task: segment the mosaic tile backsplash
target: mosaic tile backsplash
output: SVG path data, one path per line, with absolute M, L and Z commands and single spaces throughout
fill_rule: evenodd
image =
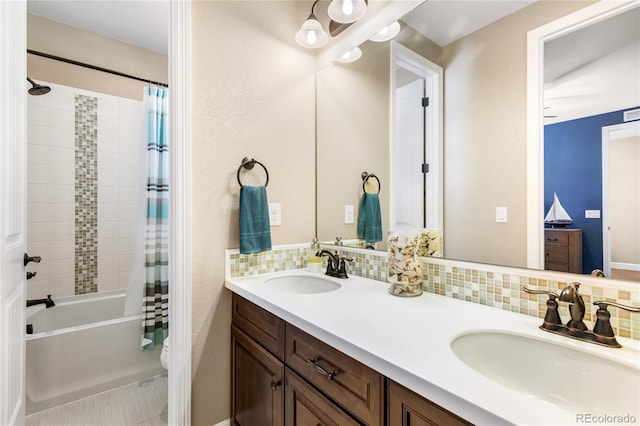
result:
M 526 286 L 552 290 L 558 292 L 574 280 L 575 276 L 565 274 L 479 264 L 425 257 L 423 261 L 424 291 L 540 318 L 544 318 L 546 310 L 546 296 L 525 294 L 522 288 Z M 295 269 L 306 268 L 308 257 L 316 252 L 306 245 L 274 247 L 273 251 L 241 256 L 237 250 L 228 250 L 227 255 L 228 274 L 230 278 Z M 585 322 L 591 330 L 595 317 L 595 308 L 591 302 L 602 299 L 640 307 L 640 287 L 629 284 L 612 285 L 609 281 L 600 283 L 598 278 L 585 276 L 580 278 L 580 291 L 587 307 Z M 341 256 L 353 258 L 347 269 L 350 274 L 376 280 L 386 284 L 387 268 L 387 253 L 383 252 L 355 250 L 340 246 L 330 246 L 331 250 L 337 251 Z M 633 315 L 626 311 L 610 307 L 612 325 L 617 336 L 640 340 L 640 315 Z M 569 318 L 567 308 L 560 306 L 560 314 L 563 319 Z M 322 267 L 326 267 L 325 259 Z
M 75 99 L 75 239 L 75 295 L 98 292 L 98 158 L 97 143 L 98 115 L 97 98 L 76 94 Z

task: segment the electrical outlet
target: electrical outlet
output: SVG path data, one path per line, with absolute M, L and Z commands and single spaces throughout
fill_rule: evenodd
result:
M 345 205 L 344 212 L 344 223 L 347 224 L 353 224 L 354 222 L 354 206 L 352 205 Z
M 281 204 L 279 203 L 270 203 L 268 204 L 269 210 L 269 217 L 270 225 L 273 226 L 280 226 L 281 224 Z
M 585 210 L 585 218 L 590 218 L 599 219 L 600 217 L 600 210 Z
M 508 222 L 507 217 L 507 207 L 496 207 L 496 222 L 499 223 L 506 223 Z

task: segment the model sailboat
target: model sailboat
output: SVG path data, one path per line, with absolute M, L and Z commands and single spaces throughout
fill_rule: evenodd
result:
M 544 219 L 544 223 L 552 226 L 553 227 L 563 227 L 568 225 L 572 223 L 573 221 L 561 204 L 555 192 L 554 193 L 554 200 L 547 214 Z

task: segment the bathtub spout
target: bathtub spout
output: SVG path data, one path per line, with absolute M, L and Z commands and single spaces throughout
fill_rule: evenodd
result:
M 51 299 L 51 295 L 47 295 L 47 299 L 41 299 L 27 300 L 26 305 L 27 307 L 36 305 L 41 304 L 45 304 L 47 309 L 48 308 L 56 306 L 55 305 L 54 301 Z

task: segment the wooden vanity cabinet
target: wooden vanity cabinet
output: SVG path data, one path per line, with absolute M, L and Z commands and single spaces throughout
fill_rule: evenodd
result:
M 564 272 L 582 273 L 582 229 L 555 229 L 545 229 L 545 269 Z
M 232 299 L 232 425 L 237 426 L 303 426 L 330 425 L 341 426 L 360 425 L 381 426 L 383 421 L 384 377 L 377 373 L 377 393 L 374 397 L 367 383 L 371 379 L 359 380 L 360 368 L 353 363 L 363 365 L 286 323 L 281 319 L 234 293 Z M 325 360 L 333 362 L 332 367 L 339 370 L 340 380 L 327 378 L 315 368 L 308 370 L 307 358 L 320 357 L 319 364 L 329 367 Z M 294 348 L 293 352 L 285 356 L 285 329 L 290 332 L 288 348 Z M 367 408 L 372 398 L 375 402 L 373 411 Z M 332 382 L 318 387 L 320 381 Z M 287 364 L 295 358 L 293 367 Z M 346 406 L 347 403 L 354 405 L 355 409 Z M 359 413 L 364 419 L 356 419 Z M 351 393 L 358 395 L 356 399 Z
M 235 293 L 232 298 L 232 425 L 237 426 L 383 426 L 470 425 L 464 420 L 387 378 L 374 370 L 288 323 Z
M 453 426 L 472 425 L 472 424 L 439 406 L 391 380 L 387 379 L 388 405 L 388 426 L 429 426 L 440 425 Z

